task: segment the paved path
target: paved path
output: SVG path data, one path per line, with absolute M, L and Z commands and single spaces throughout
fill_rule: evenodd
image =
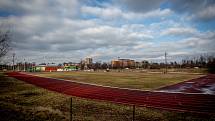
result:
M 46 89 L 64 94 L 72 96 L 74 96 L 91 99 L 102 100 L 111 102 L 124 104 L 141 106 L 154 108 L 161 109 L 177 111 L 188 112 L 215 114 L 215 97 L 214 95 L 206 94 L 193 94 L 177 93 L 155 92 L 146 91 L 134 90 L 115 88 L 97 86 L 93 85 L 85 84 L 57 79 L 41 77 L 25 74 L 24 73 L 12 72 L 13 73 L 8 73 L 8 75 L 15 78 L 26 82 Z M 214 78 L 209 78 L 214 81 L 215 80 L 215 76 L 212 77 Z M 208 77 L 207 76 L 203 78 L 203 79 Z

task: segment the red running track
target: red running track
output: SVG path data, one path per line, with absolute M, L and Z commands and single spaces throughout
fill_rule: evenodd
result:
M 76 96 L 78 97 L 91 99 L 102 100 L 111 102 L 124 104 L 141 106 L 168 110 L 184 112 L 191 112 L 209 114 L 215 114 L 215 97 L 214 95 L 202 94 L 193 94 L 175 93 L 155 92 L 135 90 L 123 89 L 98 86 L 86 84 L 63 80 L 50 78 L 40 77 L 32 75 L 24 74 L 25 73 L 11 72 L 13 73 L 8 73 L 8 75 L 15 78 L 26 82 L 46 89 L 64 94 L 72 96 Z
M 168 92 L 177 93 L 181 92 L 184 93 L 192 93 L 207 94 L 214 95 L 215 97 L 215 75 L 211 74 L 210 75 L 204 76 L 199 78 L 193 79 L 186 81 L 182 82 L 172 85 L 168 86 L 158 89 L 158 91 Z

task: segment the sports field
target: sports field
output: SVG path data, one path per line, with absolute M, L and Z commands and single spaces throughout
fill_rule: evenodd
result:
M 69 120 L 69 97 L 58 93 L 51 92 L 41 88 L 36 87 L 32 85 L 7 76 L 1 75 L 0 81 L 1 85 L 1 94 L 0 103 L 1 115 L 1 119 L 12 120 L 10 119 L 21 120 L 57 120 Z M 58 78 L 70 79 L 78 81 L 103 85 L 114 86 L 128 88 L 150 89 L 154 89 L 189 79 L 198 77 L 203 75 L 189 74 L 166 74 L 168 75 L 153 73 L 120 73 L 116 72 L 112 73 L 100 72 L 65 72 L 63 73 L 34 73 L 34 74 L 42 76 Z M 74 119 L 78 121 L 105 121 L 130 121 L 132 118 L 132 107 L 128 106 L 99 101 L 83 99 L 79 98 L 74 98 L 73 110 L 74 114 Z M 136 120 L 139 121 L 145 120 L 154 121 L 164 121 L 195 120 L 200 121 L 205 120 L 215 120 L 214 115 L 202 115 L 190 113 L 179 113 L 161 110 L 152 109 L 140 107 L 137 107 L 136 114 Z M 156 83 L 150 82 L 157 79 L 162 79 L 160 83 L 159 80 Z M 138 80 L 138 84 L 132 83 L 130 82 Z M 118 83 L 113 83 L 119 79 L 121 79 Z M 118 78 L 115 80 L 109 80 L 112 78 Z M 89 81 L 97 78 L 97 81 Z M 155 84 L 157 86 L 152 86 L 149 84 Z M 148 84 L 148 86 L 145 86 L 144 83 Z M 119 85 L 121 81 L 122 85 Z
M 53 73 L 47 72 L 36 73 L 34 74 L 40 76 L 44 77 L 48 77 L 64 79 L 69 80 L 75 80 L 75 81 L 88 83 L 101 85 L 106 86 L 118 87 L 125 88 L 139 89 L 146 90 L 151 90 L 178 83 L 184 81 L 203 76 L 203 74 L 189 73 L 171 73 L 167 74 L 159 73 L 151 73 L 131 72 L 88 72 L 79 71 L 75 72 L 51 72 Z

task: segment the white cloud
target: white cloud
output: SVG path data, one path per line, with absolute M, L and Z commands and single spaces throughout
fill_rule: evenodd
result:
M 100 17 L 104 19 L 112 20 L 115 19 L 126 19 L 131 20 L 135 18 L 135 19 L 139 19 L 154 18 L 164 17 L 168 16 L 172 14 L 172 11 L 169 9 L 163 9 L 165 10 L 158 9 L 151 11 L 150 11 L 146 13 L 140 13 L 130 12 L 122 11 L 121 9 L 114 7 L 105 7 L 107 8 L 96 7 L 84 6 L 81 8 L 81 12 L 87 14 L 96 15 L 94 16 Z
M 164 29 L 161 33 L 161 35 L 168 35 L 169 36 L 174 35 L 179 36 L 177 35 L 182 35 L 186 36 L 189 35 L 193 35 L 197 33 L 197 30 L 193 28 L 179 27 L 176 28 L 176 27 L 172 28 L 169 28 L 165 30 Z
M 86 51 L 84 55 L 87 55 L 87 49 L 109 48 L 105 53 L 107 53 L 110 48 L 116 48 L 118 45 L 118 48 L 129 48 L 142 42 L 147 41 L 153 39 L 153 36 L 145 30 L 141 29 L 145 27 L 141 24 L 130 24 L 122 26 L 117 27 L 106 25 L 102 25 L 98 24 L 93 20 L 81 20 L 65 18 L 60 18 L 53 16 L 33 15 L 29 16 L 15 17 L 9 17 L 8 19 L 14 26 L 14 38 L 13 42 L 14 48 L 18 53 L 25 50 L 32 50 L 29 52 L 36 52 L 41 53 L 41 57 L 43 55 L 42 53 L 46 52 L 53 53 L 57 54 L 62 52 L 67 53 L 71 53 L 71 51 L 76 51 L 80 50 L 82 51 Z M 31 56 L 30 54 L 27 56 Z
M 184 39 L 176 43 L 183 46 L 184 47 L 192 49 L 196 51 L 196 52 L 201 51 L 215 52 L 214 45 L 215 47 L 214 39 L 215 41 L 215 32 L 204 32 L 206 33 L 202 33 L 196 36 Z
M 195 53 L 194 52 L 210 52 L 215 51 L 214 48 L 215 32 L 211 31 L 207 32 L 205 31 L 201 32 L 191 24 L 184 20 L 173 18 L 177 14 L 168 8 L 162 9 L 159 7 L 162 1 L 157 1 L 156 5 L 150 4 L 151 7 L 147 8 L 141 8 L 143 4 L 138 4 L 136 3 L 150 2 L 140 0 L 127 9 L 118 4 L 110 4 L 90 6 L 90 4 L 80 3 L 80 1 L 74 0 L 52 0 L 54 1 L 34 0 L 31 1 L 27 0 L 20 1 L 6 0 L 2 0 L 0 3 L 0 11 L 6 11 L 13 14 L 5 17 L 0 17 L 0 22 L 5 21 L 13 26 L 13 44 L 14 50 L 19 58 L 29 58 L 30 60 L 39 62 L 46 61 L 55 61 L 59 62 L 68 61 L 80 61 L 80 59 L 89 56 L 103 60 L 109 60 L 116 57 L 139 59 L 161 59 L 165 51 L 170 52 L 172 56 L 176 56 Z M 212 5 L 199 13 L 199 16 L 208 17 L 213 15 L 212 10 L 214 9 Z M 172 39 L 170 38 L 177 39 L 177 41 L 169 41 L 164 39 Z M 136 10 L 133 6 L 139 6 Z
M 116 19 L 123 16 L 121 15 L 123 14 L 121 10 L 117 8 L 113 7 L 106 8 L 94 7 L 87 6 L 83 6 L 81 9 L 82 14 L 83 13 L 90 14 L 98 16 L 102 18 L 109 19 Z
M 205 49 L 208 50 L 213 51 L 212 47 L 213 43 L 214 32 L 202 33 L 194 34 L 197 30 L 189 27 L 185 28 L 181 27 L 181 28 L 171 22 L 170 23 L 173 27 L 162 32 L 163 35 L 170 34 L 177 36 L 181 34 L 191 34 L 190 37 L 185 39 L 178 42 L 163 42 L 157 43 L 154 39 L 157 30 L 160 26 L 154 25 L 132 24 L 128 24 L 121 26 L 112 26 L 99 24 L 93 20 L 85 20 L 65 18 L 60 18 L 53 16 L 32 15 L 32 16 L 15 17 L 11 17 L 10 20 L 13 24 L 14 21 L 15 28 L 14 32 L 16 33 L 15 46 L 16 52 L 21 52 L 19 57 L 24 56 L 23 51 L 30 50 L 28 54 L 24 55 L 26 56 L 34 58 L 31 54 L 36 55 L 39 57 L 47 56 L 46 61 L 53 60 L 60 62 L 63 60 L 71 60 L 77 61 L 84 57 L 91 56 L 95 58 L 108 61 L 112 58 L 115 58 L 119 56 L 123 58 L 133 58 L 139 60 L 143 59 L 147 59 L 156 60 L 163 56 L 164 51 L 171 52 L 175 52 L 176 54 L 173 53 L 172 56 L 177 55 L 184 55 L 185 49 L 189 48 L 192 52 L 196 51 L 200 52 Z M 166 22 L 161 21 L 158 25 L 161 25 Z M 38 61 L 44 61 L 44 59 L 35 59 Z M 51 60 L 49 57 L 54 57 Z
M 136 19 L 145 19 L 148 18 L 146 19 L 151 18 L 157 18 L 164 17 L 168 16 L 172 14 L 172 11 L 169 9 L 160 10 L 162 9 L 155 9 L 157 10 L 150 11 L 146 13 L 135 13 L 131 12 L 123 14 L 123 17 L 127 19 L 130 19 L 131 20 L 135 18 Z

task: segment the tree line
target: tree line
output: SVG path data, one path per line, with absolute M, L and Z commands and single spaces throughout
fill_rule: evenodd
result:
M 204 68 L 208 69 L 209 72 L 214 73 L 215 71 L 215 57 L 213 56 L 202 56 L 191 59 L 184 59 L 180 61 L 171 61 L 166 63 L 162 62 L 157 63 L 148 61 L 146 60 L 139 62 L 135 62 L 135 65 L 128 68 L 131 69 L 161 69 L 166 68 L 170 69 L 185 68 Z M 102 69 L 108 69 L 106 68 L 113 69 L 124 69 L 128 67 L 122 68 L 123 67 L 113 68 L 111 64 L 112 63 L 101 62 L 97 62 L 95 63 L 94 63 L 86 65 L 84 63 L 80 63 L 80 69 L 84 70 L 84 67 L 87 66 L 89 70 L 90 69 L 95 69 L 93 70 Z

